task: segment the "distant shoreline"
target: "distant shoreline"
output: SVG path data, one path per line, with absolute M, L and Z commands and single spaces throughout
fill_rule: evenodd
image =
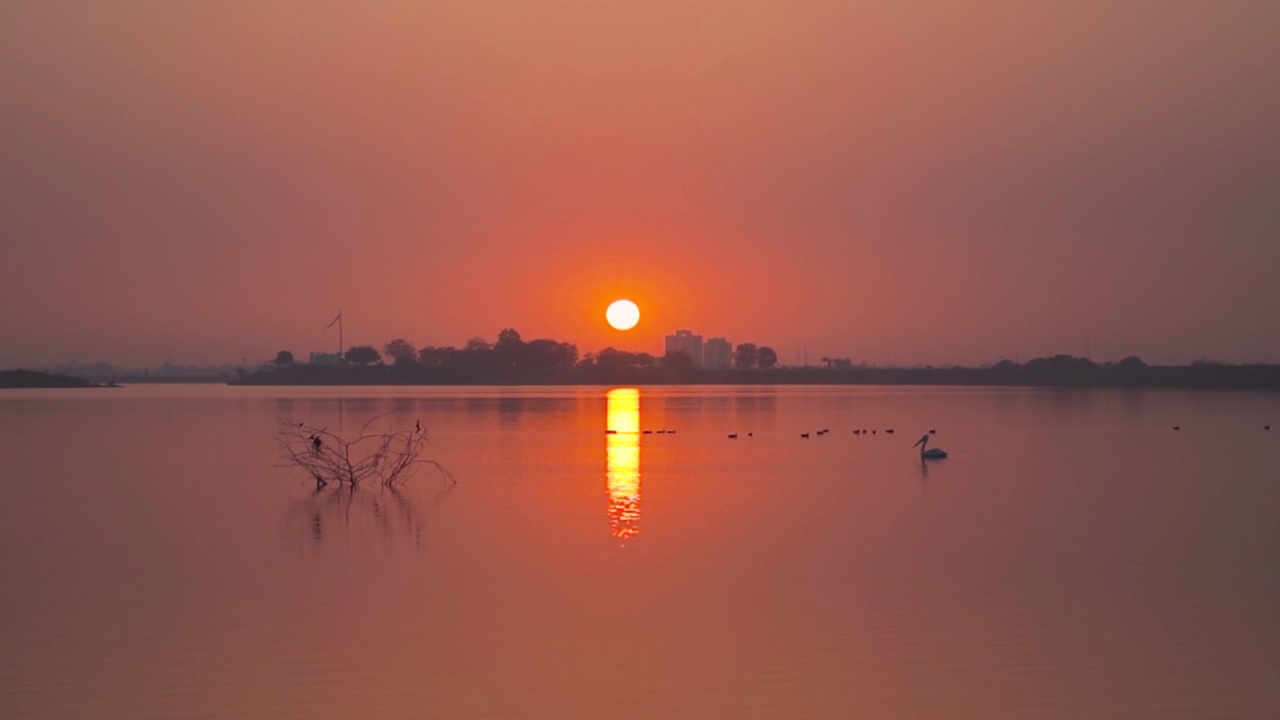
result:
M 418 366 L 400 367 L 392 365 L 354 366 L 301 365 L 251 373 L 228 383 L 235 385 L 282 386 L 369 385 L 451 386 L 538 385 L 883 385 L 1164 388 L 1171 389 L 1280 390 L 1280 365 L 1234 365 L 1200 364 L 1185 366 L 1151 366 L 1133 367 L 1101 366 L 1062 368 L 1010 364 L 985 368 L 789 368 L 673 371 L 658 367 L 649 368 L 583 369 L 535 371 L 432 368 Z
M 77 377 L 18 369 L 19 370 L 0 371 L 0 389 L 57 388 L 72 388 L 105 387 Z

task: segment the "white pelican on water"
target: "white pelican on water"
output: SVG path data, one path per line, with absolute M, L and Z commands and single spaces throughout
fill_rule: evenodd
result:
M 921 447 L 920 455 L 921 459 L 942 459 L 947 457 L 947 452 L 939 448 L 927 449 L 927 444 L 929 440 L 929 435 L 925 434 L 917 443 L 913 444 L 913 448 L 917 445 Z

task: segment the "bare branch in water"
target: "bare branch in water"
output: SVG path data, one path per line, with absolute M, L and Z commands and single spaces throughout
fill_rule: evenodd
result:
M 285 467 L 295 466 L 304 469 L 316 482 L 317 490 L 332 483 L 357 487 L 365 479 L 373 479 L 388 488 L 407 481 L 419 467 L 426 466 L 441 473 L 447 482 L 456 483 L 456 479 L 440 463 L 420 457 L 427 441 L 427 433 L 418 422 L 413 430 L 377 432 L 375 426 L 380 417 L 375 417 L 365 424 L 356 438 L 348 440 L 323 428 L 281 420 L 276 435 L 277 444 L 281 447 Z

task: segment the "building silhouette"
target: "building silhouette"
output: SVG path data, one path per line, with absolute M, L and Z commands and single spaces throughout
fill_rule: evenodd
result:
M 732 345 L 728 340 L 722 337 L 708 339 L 704 342 L 702 350 L 703 354 L 703 367 L 712 370 L 727 369 L 732 366 Z
M 694 366 L 699 368 L 703 367 L 703 337 L 685 329 L 679 329 L 673 334 L 665 337 L 665 352 L 669 354 L 679 352 L 687 354 L 693 362 Z

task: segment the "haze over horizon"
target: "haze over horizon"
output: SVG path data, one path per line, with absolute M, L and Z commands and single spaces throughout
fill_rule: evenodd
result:
M 1060 353 L 1153 361 L 1279 361 L 1280 255 L 1280 91 L 1280 6 L 1273 2 L 808 2 L 404 2 L 5 3 L 0 15 L 0 367 L 103 360 L 124 365 L 157 364 L 167 356 L 215 363 L 334 348 L 334 335 L 319 330 L 343 308 L 348 346 L 403 337 L 422 345 L 458 345 L 503 329 L 574 342 L 586 353 L 606 346 L 659 353 L 664 335 L 678 328 L 772 346 L 789 363 L 796 348 L 873 363 L 972 364 Z M 604 306 L 620 296 L 636 300 L 643 314 L 636 330 L 616 332 L 604 323 Z

